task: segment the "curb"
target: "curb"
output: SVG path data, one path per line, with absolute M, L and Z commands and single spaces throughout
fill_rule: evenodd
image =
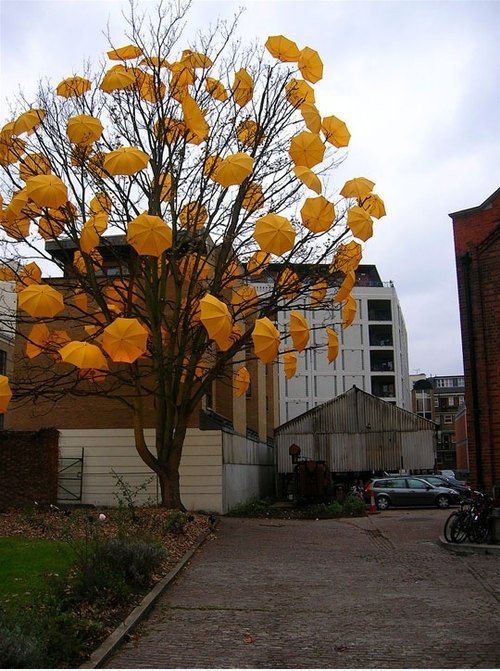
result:
M 132 611 L 128 617 L 116 628 L 90 656 L 88 660 L 79 666 L 80 669 L 89 669 L 100 668 L 105 661 L 109 658 L 122 642 L 123 638 L 135 628 L 151 609 L 156 601 L 169 585 L 176 577 L 189 561 L 201 545 L 206 541 L 211 532 L 206 532 L 199 537 L 194 546 L 190 549 L 173 569 L 161 580 L 152 589 Z
M 457 544 L 448 542 L 443 536 L 439 536 L 439 541 L 440 545 L 448 550 L 448 551 L 463 555 L 478 554 L 500 555 L 500 545 L 464 543 Z

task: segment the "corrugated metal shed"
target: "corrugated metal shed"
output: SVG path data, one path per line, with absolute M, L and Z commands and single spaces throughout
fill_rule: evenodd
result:
M 354 387 L 347 392 L 305 413 L 282 425 L 275 430 L 275 439 L 278 473 L 293 473 L 293 464 L 288 451 L 291 444 L 300 445 L 302 457 L 326 461 L 331 472 L 412 469 L 432 469 L 435 464 L 435 437 L 436 425 L 432 422 Z

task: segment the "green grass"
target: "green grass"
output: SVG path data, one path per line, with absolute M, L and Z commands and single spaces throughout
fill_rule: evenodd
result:
M 56 574 L 60 575 L 66 573 L 74 559 L 74 554 L 68 544 L 60 541 L 11 537 L 0 537 L 0 604 L 8 609 L 12 607 L 17 608 L 32 602 L 34 596 L 44 590 L 48 576 Z

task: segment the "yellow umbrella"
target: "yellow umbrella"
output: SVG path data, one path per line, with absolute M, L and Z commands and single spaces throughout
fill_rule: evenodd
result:
M 218 168 L 221 164 L 223 159 L 216 155 L 206 156 L 205 162 L 203 168 L 203 174 L 208 177 L 212 180 L 215 181 L 216 176 Z
M 247 210 L 253 212 L 264 207 L 265 200 L 261 184 L 254 182 L 250 182 L 246 190 L 245 195 L 242 202 L 242 208 Z
M 209 133 L 209 126 L 202 111 L 194 99 L 190 95 L 186 95 L 182 101 L 182 106 L 184 123 L 186 127 L 191 133 L 186 140 L 194 144 L 198 144 L 206 139 Z
M 311 168 L 320 163 L 323 159 L 325 151 L 325 147 L 319 135 L 307 131 L 303 131 L 293 137 L 290 146 L 289 152 L 292 159 L 296 165 Z
M 205 54 L 187 49 L 182 52 L 181 61 L 186 62 L 193 68 L 205 69 L 213 65 L 213 61 Z
M 59 354 L 63 362 L 72 364 L 81 369 L 86 369 L 90 368 L 100 370 L 108 370 L 108 364 L 102 352 L 98 346 L 86 342 L 78 341 L 72 341 L 59 349 Z
M 19 271 L 18 276 L 18 280 L 22 285 L 27 286 L 34 284 L 40 284 L 42 277 L 42 272 L 38 265 L 34 262 L 30 262 Z
M 205 83 L 205 88 L 208 93 L 216 100 L 223 102 L 227 100 L 228 96 L 227 92 L 223 84 L 218 80 L 213 78 L 207 77 Z
M 357 268 L 362 258 L 362 249 L 360 244 L 353 240 L 348 243 L 340 246 L 334 258 L 330 269 L 332 272 L 339 271 L 346 273 Z
M 109 195 L 103 192 L 99 192 L 92 198 L 89 204 L 89 208 L 91 213 L 95 215 L 103 213 L 109 214 L 112 209 L 112 201 Z
M 374 182 L 364 177 L 358 177 L 345 182 L 339 194 L 347 198 L 351 197 L 359 199 L 364 199 L 372 190 L 375 184 Z
M 147 351 L 147 344 L 148 332 L 140 323 L 136 318 L 123 318 L 119 317 L 110 324 L 103 330 L 102 346 L 105 351 L 113 361 L 118 362 L 132 363 Z
M 18 307 L 26 312 L 33 317 L 53 317 L 59 313 L 64 309 L 63 295 L 52 287 L 45 284 L 32 284 L 18 293 Z
M 82 252 L 88 254 L 99 245 L 100 237 L 94 226 L 90 225 L 85 225 L 82 230 L 80 234 L 79 242 L 79 246 Z
M 34 324 L 27 337 L 26 348 L 26 354 L 29 359 L 32 359 L 39 355 L 44 349 L 50 337 L 50 331 L 44 323 Z
M 333 115 L 332 116 L 324 117 L 322 123 L 322 128 L 326 141 L 338 148 L 344 147 L 348 146 L 351 136 L 345 123 Z
M 136 83 L 139 94 L 142 99 L 155 104 L 162 100 L 166 94 L 166 87 L 164 83 L 151 74 L 141 72 L 141 76 L 136 78 Z
M 49 174 L 51 170 L 50 162 L 47 156 L 41 153 L 32 153 L 27 155 L 19 162 L 19 175 L 22 180 L 26 182 L 31 177 L 43 174 Z
M 10 401 L 12 396 L 12 392 L 9 385 L 9 378 L 4 375 L 0 375 L 0 415 L 6 412 Z
M 334 223 L 335 214 L 334 205 L 323 196 L 319 196 L 314 198 L 307 198 L 301 209 L 301 217 L 303 225 L 311 231 L 315 233 L 319 233 L 328 231 Z
M 322 303 L 326 296 L 328 287 L 326 280 L 322 279 L 317 281 L 316 281 L 311 290 L 311 305 L 314 306 Z
M 270 254 L 264 251 L 258 250 L 251 256 L 247 264 L 247 270 L 249 274 L 253 276 L 257 276 L 261 274 L 265 269 L 268 265 L 270 261 Z
M 102 136 L 103 126 L 100 120 L 91 116 L 84 114 L 72 117 L 68 120 L 67 127 L 67 134 L 71 143 L 86 146 L 91 144 L 96 141 Z
M 250 385 L 251 378 L 249 373 L 246 367 L 242 365 L 238 370 L 235 375 L 234 382 L 234 392 L 236 397 L 240 397 L 244 395 L 247 391 Z
M 301 53 L 296 43 L 282 35 L 275 36 L 269 36 L 265 44 L 266 48 L 272 56 L 283 62 L 297 62 Z
M 30 109 L 19 116 L 13 123 L 12 131 L 14 135 L 19 135 L 25 132 L 29 134 L 33 132 L 40 124 L 46 115 L 46 111 L 41 109 Z
M 144 55 L 141 48 L 132 44 L 127 45 L 107 52 L 107 55 L 110 60 L 127 60 L 136 58 Z
M 172 246 L 172 230 L 159 216 L 143 213 L 128 223 L 127 232 L 127 241 L 137 252 L 140 255 L 160 256 L 164 251 Z
M 207 331 L 209 337 L 217 342 L 217 344 L 226 342 L 231 334 L 232 324 L 232 320 L 227 305 L 209 293 L 207 293 L 200 301 L 200 319 L 202 323 Z
M 91 81 L 85 78 L 76 76 L 62 80 L 57 86 L 56 91 L 57 95 L 67 98 L 79 96 L 91 89 Z
M 139 62 L 139 65 L 157 68 L 168 68 L 170 65 L 168 61 L 164 58 L 157 56 L 147 56 Z
M 208 218 L 207 208 L 198 201 L 192 201 L 182 207 L 179 213 L 179 219 L 182 225 L 188 228 L 194 227 L 197 231 L 203 228 Z
M 252 99 L 254 86 L 252 77 L 245 69 L 241 68 L 238 72 L 235 73 L 235 77 L 232 85 L 232 89 L 235 102 L 238 106 L 243 107 Z
M 313 89 L 305 80 L 292 79 L 285 85 L 285 94 L 289 103 L 295 107 L 301 108 L 303 104 L 308 104 L 313 105 L 315 101 L 315 94 Z
M 295 166 L 293 169 L 294 174 L 309 188 L 314 191 L 318 194 L 320 194 L 322 190 L 322 186 L 320 181 L 316 174 L 309 168 L 302 166 Z
M 290 313 L 290 327 L 289 325 L 290 334 L 295 349 L 300 352 L 305 349 L 309 341 L 310 334 L 308 321 L 298 310 L 292 310 Z
M 16 274 L 9 266 L 1 265 L 0 266 L 0 281 L 15 281 L 16 279 Z
M 254 160 L 248 154 L 239 152 L 228 156 L 218 165 L 214 180 L 226 188 L 232 185 L 239 185 L 252 173 Z
M 3 140 L 0 143 L 0 165 L 7 166 L 16 163 L 21 157 L 25 150 L 26 143 L 20 138 L 15 138 L 9 141 Z
M 227 265 L 224 269 L 221 279 L 221 285 L 225 288 L 230 288 L 234 286 L 240 279 L 243 273 L 243 269 L 240 263 L 236 261 L 232 260 Z
M 97 152 L 88 157 L 88 162 L 87 167 L 89 171 L 93 175 L 104 179 L 107 175 L 103 168 L 105 157 L 106 159 L 106 154 L 102 152 Z
M 328 340 L 327 357 L 329 363 L 331 363 L 335 360 L 338 355 L 339 347 L 339 343 L 338 336 L 334 329 L 330 327 L 327 327 L 326 330 Z
M 356 300 L 350 295 L 347 299 L 345 304 L 342 310 L 342 326 L 344 329 L 351 325 L 356 315 L 357 307 Z
M 298 61 L 298 66 L 304 79 L 313 83 L 315 83 L 323 78 L 323 63 L 317 51 L 314 50 L 308 47 L 304 47 L 300 52 L 300 55 Z
M 76 307 L 83 312 L 86 312 L 88 309 L 88 299 L 87 295 L 84 291 L 80 290 L 75 292 L 72 298 L 72 305 Z
M 211 269 L 207 261 L 206 256 L 197 254 L 188 254 L 181 259 L 179 263 L 179 272 L 187 279 L 185 280 L 191 279 L 191 276 L 195 275 L 198 281 L 205 281 L 210 275 Z
M 252 334 L 255 355 L 259 358 L 262 363 L 267 364 L 272 362 L 277 357 L 280 341 L 280 335 L 277 329 L 267 317 L 264 317 L 256 320 Z
M 58 210 L 48 210 L 47 216 L 40 218 L 38 222 L 38 231 L 41 237 L 45 240 L 55 239 L 63 232 L 66 221 L 60 214 Z
M 369 214 L 362 208 L 358 206 L 353 206 L 347 210 L 347 224 L 355 237 L 365 241 L 372 237 L 373 233 L 373 223 Z
M 196 75 L 192 66 L 187 61 L 178 61 L 170 64 L 169 68 L 172 74 L 171 84 L 170 82 L 171 89 L 184 88 L 195 83 Z
M 257 293 L 255 287 L 248 285 L 243 285 L 233 290 L 231 299 L 231 303 L 236 309 L 235 316 L 245 316 L 255 311 L 257 307 L 258 299 Z
M 288 219 L 282 216 L 272 213 L 270 213 L 257 219 L 253 236 L 259 245 L 262 251 L 279 256 L 292 249 L 295 243 L 295 231 L 292 225 Z
M 287 379 L 290 379 L 295 376 L 297 369 L 297 352 L 285 352 L 284 357 L 284 372 Z
M 243 145 L 253 147 L 258 139 L 257 144 L 261 144 L 265 138 L 261 128 L 253 119 L 247 119 L 239 124 L 236 130 L 236 134 L 238 139 Z
M 314 104 L 309 103 L 305 103 L 300 106 L 300 110 L 305 123 L 309 131 L 313 133 L 319 134 L 322 125 L 321 116 L 318 110 Z
M 290 300 L 298 296 L 300 285 L 300 280 L 297 274 L 290 268 L 284 268 L 278 276 L 276 280 L 276 287 L 280 293 L 280 298 L 290 299 Z
M 86 267 L 85 258 L 78 250 L 74 252 L 73 261 L 73 266 L 82 273 L 86 273 Z M 93 265 L 98 268 L 102 268 L 103 260 L 101 255 L 98 251 L 94 249 L 88 255 Z
M 160 191 L 160 198 L 161 202 L 167 201 L 171 199 L 172 195 L 172 177 L 170 173 L 160 173 L 158 181 L 159 181 Z
M 354 270 L 349 270 L 346 274 L 344 279 L 333 299 L 333 303 L 339 303 L 347 299 L 355 283 L 356 279 L 356 275 Z
M 358 204 L 372 216 L 378 219 L 386 215 L 385 205 L 384 202 L 377 194 L 369 193 L 368 195 L 358 201 Z
M 24 211 L 28 209 L 28 202 L 29 198 L 27 188 L 25 187 L 22 189 L 14 192 L 11 199 L 10 203 L 6 209 L 5 207 L 4 214 L 9 218 L 18 217 L 25 213 Z
M 6 209 L 0 216 L 0 224 L 8 235 L 17 241 L 21 241 L 28 237 L 31 220 L 26 217 L 17 217 L 11 213 L 10 216 Z
M 105 156 L 103 165 L 105 170 L 112 175 L 132 175 L 146 168 L 150 158 L 148 154 L 137 147 L 122 147 L 116 150 L 110 152 Z
M 134 85 L 136 80 L 134 74 L 128 70 L 124 66 L 120 64 L 109 69 L 105 74 L 100 84 L 99 88 L 105 92 L 110 93 L 116 90 L 126 89 Z
M 39 175 L 28 179 L 26 187 L 26 192 L 31 200 L 40 207 L 58 208 L 65 204 L 68 200 L 68 193 L 67 188 L 60 178 L 54 175 Z

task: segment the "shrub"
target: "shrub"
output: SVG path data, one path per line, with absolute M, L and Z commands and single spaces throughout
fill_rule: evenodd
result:
M 366 509 L 364 501 L 358 497 L 349 495 L 344 499 L 342 507 L 344 514 L 352 516 L 362 516 L 366 514 Z
M 176 510 L 169 513 L 165 523 L 165 531 L 168 533 L 173 533 L 178 534 L 183 533 L 187 524 L 190 520 L 190 516 L 185 513 Z
M 341 505 L 337 500 L 330 502 L 327 507 L 328 513 L 333 516 L 341 516 L 343 512 L 343 510 L 342 503 Z
M 231 509 L 227 514 L 228 516 L 245 517 L 261 517 L 269 514 L 269 503 L 263 500 L 253 499 L 252 500 L 238 504 Z
M 7 615 L 0 608 L 0 662 L 1 668 L 40 668 L 44 667 L 45 646 L 40 634 L 41 633 L 35 622 L 30 622 L 27 616 L 23 614 L 15 615 L 11 614 Z
M 160 544 L 139 539 L 125 538 L 117 538 L 107 541 L 101 545 L 99 558 L 101 566 L 123 579 L 128 586 L 141 588 L 145 587 L 150 583 L 153 573 L 167 556 L 166 550 Z

